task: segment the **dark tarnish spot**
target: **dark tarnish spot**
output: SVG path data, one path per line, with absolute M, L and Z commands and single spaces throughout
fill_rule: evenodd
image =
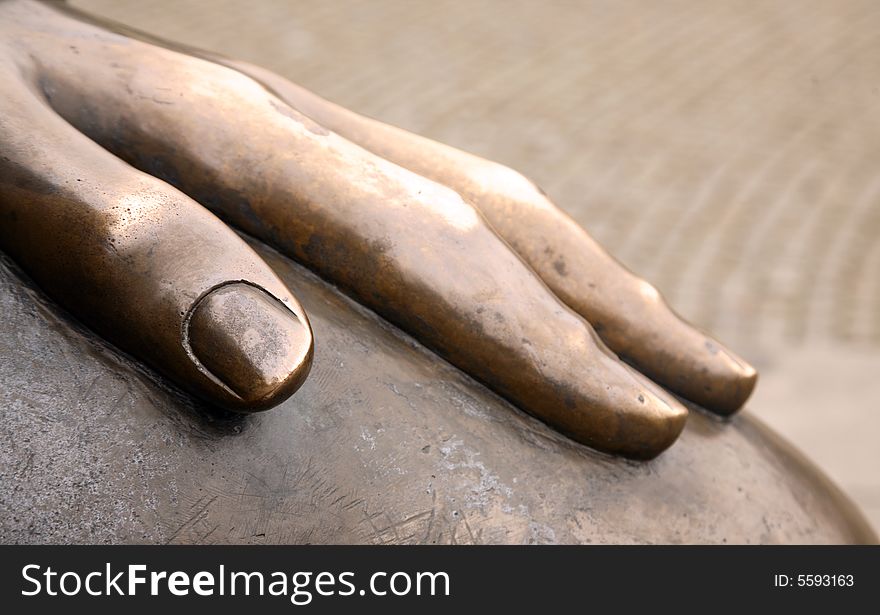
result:
M 322 136 L 326 136 L 330 134 L 328 130 L 308 117 L 286 105 L 280 104 L 274 100 L 270 100 L 271 104 L 276 111 L 285 116 L 303 125 L 308 130 L 314 134 Z
M 391 251 L 393 247 L 393 243 L 387 239 L 375 239 L 370 242 L 370 247 L 371 253 L 379 254 L 383 255 Z
M 554 268 L 560 276 L 567 276 L 567 269 L 564 259 L 559 258 L 553 262 Z

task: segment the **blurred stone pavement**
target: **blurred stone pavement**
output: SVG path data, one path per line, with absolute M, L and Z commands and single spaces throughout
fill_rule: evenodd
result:
M 264 65 L 347 107 L 513 166 L 535 180 L 622 261 L 658 286 L 680 313 L 725 341 L 758 367 L 763 377 L 748 410 L 773 426 L 823 467 L 880 528 L 880 107 L 880 3 L 873 0 L 730 1 L 396 0 L 73 0 L 74 5 L 160 36 Z

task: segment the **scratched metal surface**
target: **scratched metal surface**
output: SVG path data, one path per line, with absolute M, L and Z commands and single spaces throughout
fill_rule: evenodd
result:
M 656 284 L 684 316 L 717 335 L 758 367 L 762 378 L 750 408 L 812 457 L 846 489 L 880 527 L 880 411 L 880 244 L 880 114 L 876 113 L 880 78 L 880 5 L 874 0 L 715 0 L 540 1 L 536 0 L 260 0 L 71 0 L 75 4 L 149 32 L 264 65 L 349 108 L 506 163 L 530 176 L 628 266 Z
M 759 366 L 763 375 L 751 410 L 794 437 L 880 521 L 880 488 L 876 477 L 880 350 L 880 210 L 877 206 L 880 117 L 876 112 L 880 5 L 870 0 L 782 2 L 502 2 L 488 0 L 382 1 L 266 0 L 74 0 L 75 4 L 153 33 L 266 65 L 347 106 L 512 165 L 531 176 L 626 263 L 653 281 L 687 317 L 712 330 Z M 209 541 L 365 540 L 550 540 L 829 541 L 847 539 L 839 514 L 816 503 L 795 463 L 747 417 L 726 428 L 697 416 L 679 445 L 647 467 L 612 461 L 559 441 L 539 424 L 508 412 L 504 405 L 297 271 L 288 274 L 317 325 L 318 353 L 314 376 L 299 395 L 278 411 L 235 424 L 217 420 L 155 383 L 102 343 L 73 330 L 3 268 L 0 272 L 0 539 L 8 541 Z M 343 369 L 379 360 L 375 373 Z M 495 417 L 485 432 L 472 413 Z M 405 419 L 409 432 L 378 415 Z M 388 382 L 422 410 L 413 412 Z M 655 518 L 669 528 L 645 530 Z
M 757 366 L 762 378 L 749 408 L 805 451 L 848 492 L 880 528 L 880 411 L 880 246 L 880 116 L 878 108 L 880 4 L 872 0 L 715 0 L 540 1 L 536 0 L 260 0 L 71 0 L 75 4 L 149 32 L 265 65 L 350 108 L 509 164 L 530 176 L 628 266 L 656 284 L 684 316 L 717 335 Z
M 317 343 L 313 375 L 296 395 L 275 410 L 252 416 L 220 416 L 165 387 L 125 357 L 75 324 L 15 274 L 7 260 L 0 264 L 0 441 L 0 542 L 33 543 L 688 543 L 864 542 L 874 540 L 870 530 L 842 495 L 811 467 L 746 414 L 727 425 L 695 413 L 678 444 L 655 461 L 641 464 L 599 455 L 564 438 L 515 409 L 298 266 L 265 248 L 257 247 L 310 313 Z

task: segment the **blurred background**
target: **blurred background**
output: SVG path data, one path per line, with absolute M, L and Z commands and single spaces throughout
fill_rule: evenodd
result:
M 346 107 L 509 165 L 531 177 L 625 264 L 658 286 L 681 314 L 716 335 L 758 367 L 762 378 L 748 408 L 806 453 L 858 502 L 876 528 L 880 528 L 880 120 L 880 4 L 874 0 L 727 1 L 399 0 L 72 0 L 76 6 L 160 36 L 264 65 Z

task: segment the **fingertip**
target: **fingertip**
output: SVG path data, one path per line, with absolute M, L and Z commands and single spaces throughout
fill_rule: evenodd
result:
M 215 401 L 236 411 L 251 412 L 269 409 L 283 402 L 300 387 L 308 375 L 313 355 L 313 335 L 305 315 L 295 313 L 279 300 L 261 288 L 244 282 L 234 282 L 215 288 L 195 303 L 185 324 L 185 338 L 194 362 L 214 380 L 218 387 Z
M 622 354 L 645 375 L 679 395 L 709 411 L 722 416 L 728 416 L 742 408 L 754 390 L 758 377 L 756 369 L 727 347 L 676 314 L 665 302 L 659 299 L 651 303 L 646 317 L 642 319 L 641 335 L 646 341 L 641 344 L 635 342 L 628 346 Z
M 637 403 L 624 408 L 625 420 L 619 437 L 627 449 L 625 453 L 628 457 L 641 460 L 649 460 L 657 457 L 675 443 L 684 428 L 688 417 L 688 409 L 672 396 L 664 391 L 660 392 L 652 387 L 644 387 L 643 391 L 639 393 L 636 399 Z
M 725 416 L 731 415 L 741 409 L 754 391 L 758 380 L 758 372 L 753 366 L 727 349 L 723 347 L 716 356 L 721 357 L 721 364 L 715 370 L 706 386 L 706 394 L 702 404 L 710 411 Z M 697 399 L 698 404 L 702 400 Z
M 604 451 L 637 460 L 649 460 L 658 456 L 674 444 L 684 428 L 688 417 L 688 410 L 679 400 L 632 368 L 616 359 L 604 363 L 603 388 L 608 393 L 591 415 L 585 416 L 583 428 L 592 430 L 594 435 L 604 438 L 591 444 Z M 605 412 L 609 412 L 606 416 L 613 417 L 610 423 L 595 420 Z

